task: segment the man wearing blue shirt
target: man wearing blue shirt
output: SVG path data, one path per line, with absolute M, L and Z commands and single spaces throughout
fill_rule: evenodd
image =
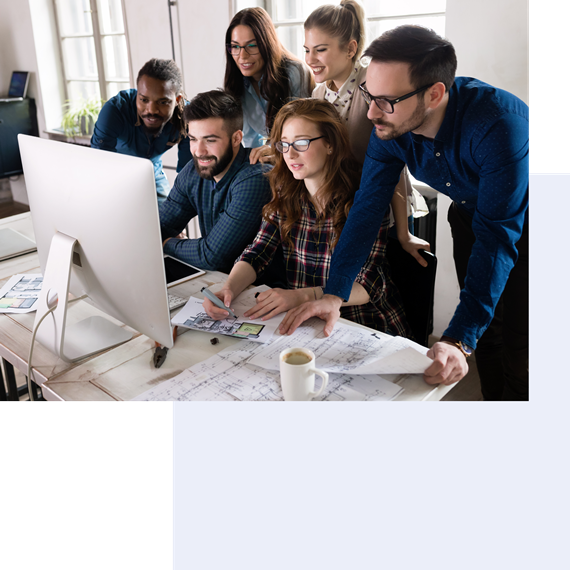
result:
M 176 178 L 172 191 L 159 210 L 164 252 L 203 269 L 229 272 L 237 258 L 252 241 L 260 227 L 262 207 L 272 198 L 269 183 L 264 173 L 270 168 L 261 164 L 251 165 L 249 159 L 250 150 L 242 146 L 243 113 L 240 103 L 231 94 L 218 90 L 197 94 L 184 109 L 184 117 L 188 124 L 188 135 L 193 161 L 189 162 Z M 176 237 L 194 216 L 198 216 L 202 238 L 180 239 Z
M 371 57 L 366 83 L 361 86 L 362 94 L 369 103 L 368 116 L 375 125 L 369 144 L 360 187 L 334 255 L 324 297 L 321 301 L 302 306 L 288 314 L 281 327 L 282 332 L 290 333 L 309 316 L 318 316 L 326 320 L 325 335 L 332 331 L 342 300 L 348 298 L 354 278 L 367 256 L 403 165 L 407 165 L 413 176 L 453 199 L 448 216 L 452 231 L 456 269 L 461 287 L 460 302 L 444 335 L 427 354 L 435 360 L 423 375 L 427 382 L 449 385 L 461 379 L 467 372 L 466 356 L 475 349 L 483 396 L 487 399 L 527 400 L 528 393 L 528 106 L 513 95 L 472 78 L 455 77 L 456 59 L 454 47 L 432 31 L 418 26 L 402 26 L 384 34 L 373 42 L 363 55 Z
M 165 199 L 171 189 L 162 166 L 162 155 L 172 146 L 179 144 L 177 171 L 180 171 L 190 158 L 183 119 L 184 99 L 182 91 L 182 77 L 179 69 L 173 60 L 150 59 L 141 69 L 137 77 L 137 88 L 122 91 L 105 103 L 96 122 L 90 147 L 150 159 L 154 166 L 157 197 L 160 204 Z

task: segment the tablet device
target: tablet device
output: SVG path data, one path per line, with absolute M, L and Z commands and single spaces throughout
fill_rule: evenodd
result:
M 169 255 L 164 255 L 165 273 L 166 277 L 167 287 L 170 287 L 205 274 L 206 271 L 197 268 Z
M 27 93 L 27 89 L 29 80 L 29 72 L 25 71 L 13 71 L 11 78 L 8 95 L 9 98 L 25 98 Z

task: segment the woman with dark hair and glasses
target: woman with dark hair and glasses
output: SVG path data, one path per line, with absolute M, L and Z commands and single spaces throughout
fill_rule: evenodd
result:
M 267 12 L 261 8 L 247 8 L 237 13 L 231 21 L 226 33 L 226 66 L 224 82 L 224 89 L 241 101 L 244 114 L 243 143 L 246 148 L 257 148 L 264 144 L 264 139 L 268 138 L 276 114 L 283 105 L 294 98 L 310 96 L 314 83 L 310 72 L 307 67 L 292 54 L 285 49 L 279 40 L 274 26 Z M 251 161 L 256 162 L 258 153 L 252 153 Z
M 347 217 L 360 181 L 360 165 L 351 152 L 346 126 L 332 104 L 322 100 L 302 99 L 287 103 L 277 114 L 271 134 L 271 145 L 277 152 L 274 168 L 268 173 L 272 191 L 272 200 L 264 207 L 262 226 L 253 243 L 240 256 L 223 287 L 217 294 L 227 307 L 249 285 L 253 283 L 269 264 L 277 248 L 282 244 L 289 290 L 274 288 L 259 294 L 256 305 L 245 313 L 246 317 L 268 319 L 280 313 L 293 309 L 306 301 L 320 299 L 327 280 L 331 257 Z M 395 335 L 411 336 L 396 287 L 392 280 L 385 255 L 388 220 L 386 216 L 369 256 L 352 286 L 352 293 L 341 311 L 342 316 L 375 329 Z M 225 319 L 228 313 L 205 299 L 204 308 L 213 319 Z

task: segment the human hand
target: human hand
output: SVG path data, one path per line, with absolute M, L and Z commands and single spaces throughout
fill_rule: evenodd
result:
M 250 153 L 250 164 L 255 164 L 259 161 L 261 163 L 273 163 L 274 159 L 273 153 L 269 145 L 263 145 L 263 146 L 252 149 Z
M 244 313 L 247 318 L 257 319 L 263 317 L 262 320 L 267 320 L 283 312 L 288 311 L 298 306 L 309 299 L 307 293 L 307 289 L 287 290 L 276 288 L 259 293 L 256 300 L 257 304 Z
M 203 303 L 204 309 L 209 316 L 215 320 L 221 320 L 225 319 L 229 316 L 229 312 L 222 309 L 218 307 L 211 301 L 205 296 Z M 233 294 L 231 290 L 227 288 L 224 288 L 214 294 L 223 302 L 226 307 L 230 307 L 231 303 L 233 299 Z
M 176 236 L 173 237 L 175 238 L 170 237 L 165 239 L 162 244 L 163 246 L 164 247 L 167 242 L 171 239 L 187 239 L 187 237 L 186 230 L 181 230 L 183 231 Z
M 332 295 L 325 295 L 323 298 L 317 301 L 306 302 L 296 308 L 289 311 L 283 320 L 279 328 L 280 335 L 289 335 L 293 333 L 300 324 L 312 317 L 317 317 L 325 321 L 324 332 L 325 336 L 330 336 L 336 322 L 340 316 L 340 308 L 342 304 L 342 298 Z
M 428 357 L 433 359 L 434 362 L 424 371 L 424 380 L 429 384 L 437 384 L 450 385 L 455 383 L 462 379 L 468 372 L 468 366 L 466 357 L 456 346 L 443 342 L 436 342 L 427 353 Z
M 403 249 L 408 253 L 414 257 L 421 266 L 427 267 L 428 264 L 426 260 L 420 255 L 419 250 L 424 250 L 431 251 L 430 244 L 426 241 L 421 239 L 414 236 L 409 232 L 407 232 L 407 236 L 404 238 L 398 238 Z

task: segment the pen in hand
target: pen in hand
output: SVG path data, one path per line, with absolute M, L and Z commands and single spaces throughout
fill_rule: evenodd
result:
M 228 312 L 230 316 L 237 319 L 237 315 L 228 307 L 226 307 L 220 299 L 210 291 L 207 287 L 202 287 L 201 291 L 210 301 L 218 307 Z

